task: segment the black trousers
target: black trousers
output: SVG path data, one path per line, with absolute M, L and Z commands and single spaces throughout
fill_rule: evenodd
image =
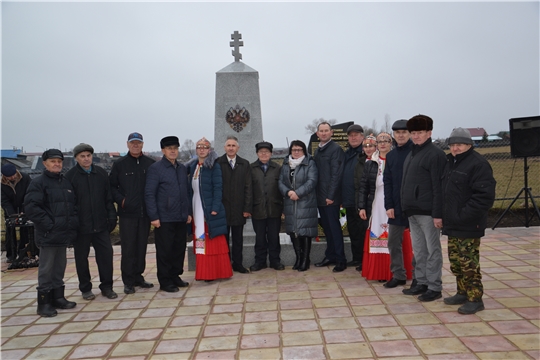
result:
M 87 292 L 92 290 L 92 284 L 88 258 L 91 246 L 95 249 L 95 257 L 98 268 L 100 283 L 99 287 L 102 291 L 108 289 L 112 289 L 113 285 L 113 249 L 111 243 L 109 232 L 106 230 L 98 233 L 88 234 L 78 234 L 76 241 L 74 243 L 74 255 L 76 264 L 76 268 L 79 281 L 79 288 L 81 292 Z
M 363 251 L 366 232 L 369 224 L 368 220 L 362 220 L 359 215 L 359 211 L 353 207 L 348 207 L 344 210 L 346 210 L 347 226 L 351 243 L 352 260 L 362 262 L 363 258 Z
M 161 224 L 160 227 L 154 229 L 155 237 L 156 254 L 157 264 L 157 276 L 161 287 L 174 285 L 175 279 L 182 275 L 186 249 L 187 231 L 187 227 L 186 222 L 166 222 Z
M 228 245 L 229 243 L 230 254 L 233 265 L 236 264 L 243 267 L 243 233 L 244 225 L 239 226 L 227 226 L 227 232 L 225 235 Z M 231 245 L 230 239 L 232 239 L 232 243 Z
M 281 225 L 281 218 L 267 218 L 265 219 L 252 219 L 253 228 L 256 234 L 256 239 L 254 248 L 255 252 L 255 263 L 260 264 L 267 264 L 267 255 L 271 266 L 280 263 L 280 249 L 281 251 L 279 233 Z
M 137 218 L 123 217 L 119 217 L 119 223 L 122 255 L 121 260 L 121 266 L 122 280 L 124 284 L 132 286 L 136 283 L 140 283 L 144 281 L 143 275 L 146 265 L 146 258 L 148 239 L 150 228 L 150 221 L 148 217 Z

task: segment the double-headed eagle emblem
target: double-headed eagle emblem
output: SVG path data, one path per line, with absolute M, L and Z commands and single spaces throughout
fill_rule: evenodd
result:
M 250 115 L 248 111 L 243 106 L 241 109 L 238 103 L 234 108 L 232 107 L 227 111 L 226 118 L 227 122 L 233 130 L 239 133 L 246 126 L 250 119 Z

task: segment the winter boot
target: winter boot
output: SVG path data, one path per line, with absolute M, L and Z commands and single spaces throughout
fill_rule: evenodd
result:
M 301 246 L 302 252 L 302 260 L 298 269 L 298 271 L 305 271 L 309 269 L 310 265 L 310 261 L 311 241 L 311 237 L 302 237 L 300 238 L 299 238 Z
M 38 291 L 38 299 L 37 314 L 44 317 L 53 317 L 57 315 L 57 312 L 51 303 L 52 299 L 51 298 L 51 292 L 49 291 L 45 292 L 41 291 Z
M 444 298 L 444 303 L 448 305 L 459 305 L 464 304 L 467 300 L 467 295 L 465 294 L 456 293 L 456 294 L 450 297 Z
M 52 304 L 55 308 L 66 309 L 71 309 L 75 307 L 76 303 L 67 300 L 64 295 L 65 286 L 61 286 L 52 290 Z
M 301 249 L 300 242 L 300 238 L 297 238 L 295 234 L 290 234 L 290 236 L 293 247 L 296 257 L 295 263 L 292 268 L 293 270 L 297 270 L 299 268 L 301 260 L 301 255 L 300 253 Z
M 477 300 L 479 301 L 466 301 L 465 304 L 458 308 L 458 313 L 463 314 L 474 314 L 479 311 L 484 310 L 484 304 L 482 300 Z

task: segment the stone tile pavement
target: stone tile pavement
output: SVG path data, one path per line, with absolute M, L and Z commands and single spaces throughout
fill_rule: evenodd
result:
M 78 290 L 73 255 L 69 250 L 66 274 L 66 296 L 79 305 L 71 310 L 59 310 L 58 317 L 42 318 L 36 315 L 36 298 L 37 270 L 3 271 L 1 277 L 1 359 L 321 359 L 362 359 L 366 358 L 405 359 L 540 359 L 540 289 L 540 228 L 489 229 L 481 247 L 481 263 L 484 280 L 486 310 L 473 315 L 459 315 L 456 306 L 447 306 L 440 300 L 429 303 L 417 302 L 416 297 L 401 295 L 402 287 L 386 289 L 376 281 L 366 281 L 352 268 L 340 273 L 332 273 L 331 268 L 311 268 L 308 272 L 263 270 L 252 274 L 234 274 L 233 278 L 209 283 L 193 281 L 194 273 L 187 271 L 182 278 L 190 282 L 190 287 L 172 294 L 152 289 L 138 289 L 135 294 L 125 296 L 120 278 L 120 247 L 115 247 L 115 290 L 119 295 L 118 299 L 110 300 L 98 295 L 95 300 L 85 301 Z M 444 296 L 452 295 L 456 289 L 446 256 L 446 237 L 442 237 L 445 259 L 443 272 Z M 157 284 L 154 246 L 149 246 L 146 279 Z M 91 260 L 95 291 L 99 285 L 95 263 Z M 3 260 L 2 269 L 8 268 Z

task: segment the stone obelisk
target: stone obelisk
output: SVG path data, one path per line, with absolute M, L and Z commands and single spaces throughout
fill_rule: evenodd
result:
M 259 73 L 241 61 L 240 46 L 243 46 L 242 35 L 236 30 L 231 36 L 230 46 L 233 47 L 232 53 L 235 61 L 216 73 L 216 95 L 214 147 L 219 156 L 224 153 L 224 145 L 228 136 L 234 136 L 238 139 L 240 146 L 239 155 L 251 162 L 256 160 L 255 144 L 263 140 L 262 122 L 259 85 Z

